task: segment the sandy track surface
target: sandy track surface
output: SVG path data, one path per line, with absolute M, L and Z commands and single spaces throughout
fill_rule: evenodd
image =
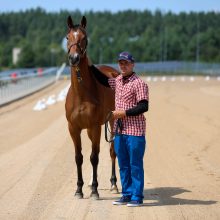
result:
M 32 110 L 38 99 L 57 93 L 68 85 L 68 81 L 61 82 L 31 96 L 7 106 L 0 108 L 0 220 L 27 220 L 34 219 L 51 220 L 78 219 L 159 219 L 163 220 L 170 219 L 176 220 L 181 219 L 220 219 L 220 93 L 220 83 L 213 80 L 206 82 L 198 77 L 195 82 L 150 82 L 150 111 L 146 114 L 147 120 L 147 148 L 145 156 L 145 192 L 144 207 L 130 208 L 123 206 L 112 206 L 112 200 L 119 198 L 120 194 L 110 194 L 110 183 L 111 163 L 109 153 L 109 146 L 102 137 L 99 170 L 99 188 L 100 200 L 95 201 L 89 198 L 90 190 L 88 186 L 91 170 L 91 165 L 89 161 L 90 152 L 90 142 L 83 131 L 83 150 L 84 160 L 83 169 L 84 185 L 83 189 L 85 198 L 80 200 L 74 198 L 74 193 L 76 189 L 76 168 L 74 158 L 74 148 L 68 132 L 64 109 L 64 102 L 59 102 L 43 111 L 36 112 Z M 120 183 L 118 175 L 118 185 L 120 190 Z

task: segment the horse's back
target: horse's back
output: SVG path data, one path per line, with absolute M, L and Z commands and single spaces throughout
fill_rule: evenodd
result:
M 118 76 L 120 74 L 119 71 L 114 68 L 110 66 L 104 65 L 100 65 L 96 67 L 103 73 L 103 74 L 109 78 L 114 78 Z

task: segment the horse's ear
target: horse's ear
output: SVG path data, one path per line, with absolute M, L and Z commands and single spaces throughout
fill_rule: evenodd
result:
M 73 26 L 73 22 L 71 16 L 68 16 L 67 21 L 68 26 L 70 29 L 73 28 L 74 24 Z
M 84 28 L 86 28 L 87 21 L 85 16 L 83 16 L 81 20 L 81 26 Z

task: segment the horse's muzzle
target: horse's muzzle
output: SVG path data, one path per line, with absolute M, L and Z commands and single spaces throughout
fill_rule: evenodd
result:
M 71 66 L 75 66 L 79 64 L 80 58 L 79 54 L 75 53 L 73 54 L 69 54 L 69 58 L 68 56 L 69 60 L 69 62 Z

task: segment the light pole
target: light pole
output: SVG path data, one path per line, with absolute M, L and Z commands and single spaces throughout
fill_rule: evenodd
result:
M 58 51 L 54 48 L 52 48 L 50 49 L 51 55 L 51 66 L 54 66 L 54 59 L 55 53 Z
M 196 43 L 196 63 L 199 63 L 200 59 L 200 27 L 199 16 L 197 13 L 197 28 Z

